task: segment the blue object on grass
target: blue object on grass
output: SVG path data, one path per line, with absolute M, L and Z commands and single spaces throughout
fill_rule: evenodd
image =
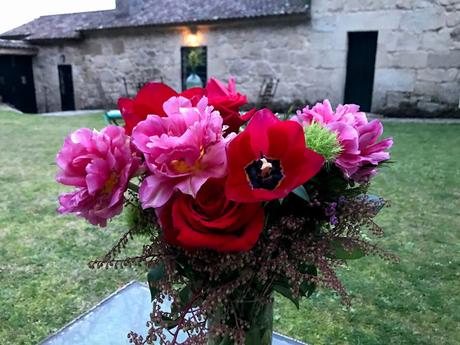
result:
M 145 335 L 147 331 L 146 321 L 150 319 L 151 306 L 150 299 L 150 292 L 147 286 L 138 282 L 131 282 L 114 293 L 86 312 L 54 334 L 42 341 L 39 345 L 128 345 L 129 341 L 126 335 L 131 331 L 135 332 L 141 335 Z M 272 345 L 300 345 L 305 344 L 294 340 L 274 332 Z M 180 334 L 179 341 L 185 340 L 185 334 Z M 165 302 L 164 307 L 165 309 L 169 308 L 169 303 Z
M 110 110 L 105 113 L 104 116 L 105 119 L 108 124 L 117 125 L 119 125 L 118 121 L 122 120 L 122 116 L 120 111 L 118 110 Z

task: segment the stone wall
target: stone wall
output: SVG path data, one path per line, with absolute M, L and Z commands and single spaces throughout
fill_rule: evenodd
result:
M 335 104 L 343 101 L 346 70 L 347 46 L 347 31 L 379 31 L 373 102 L 373 110 L 379 112 L 414 113 L 420 110 L 436 113 L 455 110 L 460 100 L 460 0 L 312 0 L 311 18 L 263 20 L 197 27 L 203 42 L 208 48 L 208 75 L 224 79 L 230 75 L 235 76 L 241 91 L 246 93 L 251 101 L 256 102 L 263 76 L 270 75 L 281 78 L 275 102 L 287 104 L 296 100 L 312 102 L 328 97 Z M 41 112 L 45 110 L 45 87 L 47 87 L 47 111 L 60 110 L 59 87 L 57 65 L 63 62 L 72 64 L 77 108 L 106 108 L 115 106 L 117 98 L 125 94 L 122 77 L 130 81 L 163 77 L 164 82 L 180 90 L 180 48 L 183 44 L 188 27 L 171 28 L 145 28 L 85 33 L 85 40 L 77 42 L 61 42 L 61 45 L 41 46 L 34 67 L 38 103 Z M 134 85 L 130 85 L 129 94 L 134 93 Z
M 329 59 L 342 59 L 346 54 L 346 32 L 379 30 L 377 56 L 373 100 L 373 111 L 401 115 L 418 115 L 450 113 L 458 107 L 460 95 L 460 0 L 313 0 L 312 9 L 312 31 L 324 33 L 324 39 L 331 38 L 336 47 Z
M 95 33 L 81 41 L 65 41 L 58 45 L 40 46 L 40 51 L 34 62 L 34 73 L 39 111 L 57 111 L 61 109 L 61 105 L 59 89 L 58 65 L 63 63 L 72 65 L 76 108 L 81 109 L 99 108 L 114 108 L 118 98 L 127 96 L 123 79 L 127 80 L 128 96 L 134 96 L 136 89 L 135 82 L 163 77 L 165 82 L 178 90 L 180 85 L 180 35 L 177 29 L 171 30 L 131 30 L 120 32 Z

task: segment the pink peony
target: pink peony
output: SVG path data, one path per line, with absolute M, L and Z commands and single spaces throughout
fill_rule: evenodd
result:
M 63 194 L 59 197 L 60 206 L 58 210 L 61 214 L 74 213 L 78 216 L 84 217 L 93 225 L 107 226 L 107 220 L 121 213 L 123 207 L 124 195 L 130 178 L 135 175 L 140 165 L 140 159 L 134 156 L 130 146 L 130 141 L 123 128 L 115 126 L 108 126 L 100 132 L 86 128 L 77 130 L 66 138 L 63 146 L 57 155 L 56 162 L 60 169 L 56 177 L 57 181 L 65 185 L 78 187 L 76 191 Z
M 208 99 L 203 96 L 195 108 L 189 99 L 182 97 L 173 97 L 163 104 L 167 117 L 151 115 L 135 127 L 132 136 L 134 145 L 144 154 L 147 168 L 152 173 L 142 182 L 139 195 L 143 208 L 157 208 L 163 206 L 171 197 L 176 189 L 195 198 L 197 193 L 203 184 L 210 178 L 221 178 L 225 176 L 227 167 L 226 148 L 228 141 L 232 139 L 234 134 L 223 138 L 222 132 L 223 118 L 208 103 Z
M 379 137 L 383 134 L 383 126 L 379 120 L 375 120 L 368 122 L 366 114 L 359 111 L 359 106 L 355 105 L 339 105 L 334 112 L 329 101 L 326 100 L 322 103 L 318 103 L 310 109 L 307 105 L 302 111 L 297 111 L 297 113 L 292 119 L 300 123 L 304 126 L 308 126 L 314 122 L 322 125 L 337 134 L 337 139 L 342 147 L 342 151 L 335 161 L 336 166 L 340 168 L 346 176 L 357 182 L 366 182 L 377 173 L 376 167 L 382 162 L 390 158 L 390 154 L 386 150 L 390 148 L 393 144 L 392 138 L 388 138 L 378 142 Z

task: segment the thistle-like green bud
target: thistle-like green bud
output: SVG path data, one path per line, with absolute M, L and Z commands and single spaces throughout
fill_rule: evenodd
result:
M 312 124 L 304 129 L 307 147 L 319 154 L 323 156 L 326 161 L 329 162 L 335 160 L 340 153 L 342 152 L 342 148 L 337 138 L 336 133 L 330 131 L 326 128 L 317 123 L 313 122 Z

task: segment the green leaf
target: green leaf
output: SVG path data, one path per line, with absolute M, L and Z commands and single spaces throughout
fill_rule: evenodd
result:
M 253 345 L 260 344 L 261 341 L 260 336 L 260 329 L 259 331 L 258 327 L 247 332 L 246 335 L 245 344 L 249 345 Z
M 175 318 L 167 317 L 168 316 L 163 316 L 162 319 L 166 324 L 167 329 L 171 329 L 175 327 L 179 324 L 179 317 Z
M 309 280 L 304 280 L 301 284 L 299 288 L 300 296 L 309 298 L 312 295 L 316 288 L 316 283 Z M 303 273 L 308 273 L 308 274 L 313 276 L 317 276 L 317 270 L 316 266 L 312 265 L 305 265 L 304 267 L 300 267 L 300 271 Z
M 192 291 L 190 286 L 187 285 L 179 291 L 179 294 L 181 305 L 187 304 L 189 300 L 190 301 L 193 295 Z
M 164 263 L 160 262 L 155 266 L 150 269 L 147 275 L 147 278 L 151 295 L 151 301 L 153 301 L 155 297 L 158 292 L 157 284 L 163 277 L 165 273 L 165 268 Z
M 274 290 L 276 291 L 288 299 L 295 305 L 298 310 L 299 308 L 299 299 L 293 297 L 291 287 L 290 289 L 289 283 L 285 282 L 283 282 L 277 281 L 273 286 Z
M 303 185 L 300 186 L 291 192 L 293 193 L 304 200 L 308 202 L 310 201 L 310 197 L 309 197 L 308 193 Z
M 328 256 L 334 258 L 344 260 L 353 260 L 361 258 L 366 255 L 365 251 L 361 248 L 359 244 L 350 239 L 346 238 L 337 238 L 331 242 L 331 250 Z
M 307 281 L 302 282 L 299 289 L 300 295 L 308 298 L 312 295 L 316 288 L 316 284 L 314 282 L 306 280 Z

